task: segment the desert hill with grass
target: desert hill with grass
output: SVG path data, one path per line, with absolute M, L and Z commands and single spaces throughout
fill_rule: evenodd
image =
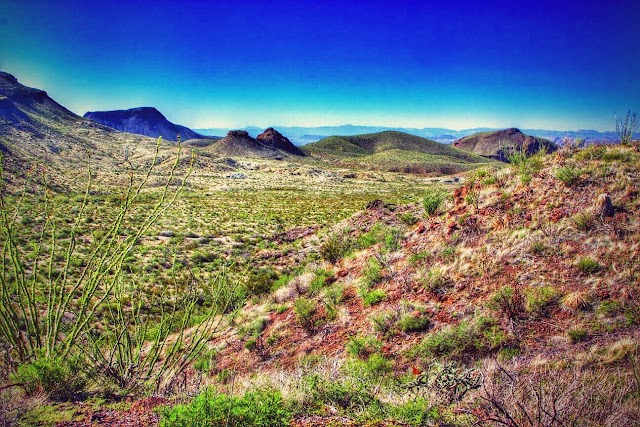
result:
M 518 129 L 514 128 L 504 129 L 504 130 L 476 133 L 459 139 L 453 142 L 454 147 L 489 158 L 505 162 L 509 161 L 509 156 L 515 152 L 523 152 L 527 155 L 530 156 L 541 150 L 552 152 L 556 150 L 557 146 L 547 139 L 530 136 L 523 133 Z
M 330 161 L 338 165 L 356 168 L 368 168 L 408 173 L 429 174 L 451 174 L 470 169 L 488 161 L 483 157 L 465 152 L 428 139 L 396 131 L 385 131 L 377 133 L 352 136 L 333 136 L 306 145 L 301 148 L 312 157 Z
M 168 141 L 177 141 L 179 135 L 181 140 L 198 139 L 205 139 L 207 138 L 184 126 L 175 124 L 166 119 L 166 117 L 155 108 L 151 107 L 139 107 L 126 110 L 101 111 L 89 112 L 85 113 L 84 117 L 94 121 L 124 132 L 143 135 L 155 138 L 161 137 Z
M 484 167 L 467 173 L 464 184 L 450 192 L 433 187 L 419 204 L 395 205 L 379 200 L 319 236 L 301 234 L 302 248 L 317 241 L 318 259 L 301 269 L 294 263 L 299 251 L 283 248 L 257 253 L 257 258 L 287 274 L 258 299 L 248 303 L 236 319 L 237 326 L 211 342 L 217 358 L 212 376 L 234 371 L 248 384 L 268 384 L 288 396 L 305 394 L 294 390 L 303 375 L 314 376 L 314 403 L 343 415 L 373 411 L 383 401 L 400 402 L 411 388 L 445 411 L 431 421 L 458 420 L 451 425 L 464 425 L 465 419 L 493 426 L 510 419 L 524 420 L 540 411 L 553 411 L 553 404 L 563 408 L 558 420 L 574 419 L 585 425 L 635 425 L 640 419 L 637 376 L 640 337 L 639 248 L 640 235 L 638 185 L 639 152 L 631 146 L 593 146 L 580 150 L 565 149 L 549 155 L 537 154 L 507 168 Z M 437 382 L 450 374 L 451 388 Z M 540 388 L 556 402 L 535 394 Z M 394 380 L 408 388 L 393 389 Z M 477 375 L 483 381 L 464 380 Z M 338 419 L 328 415 L 323 423 Z M 421 383 L 420 373 L 429 373 Z
M 209 389 L 191 401 L 176 403 L 169 397 L 140 400 L 128 411 L 80 409 L 86 418 L 108 420 L 98 425 L 117 425 L 134 420 L 186 427 L 201 417 L 211 423 L 230 419 L 258 423 L 268 417 L 270 425 L 287 426 L 538 425 L 528 420 L 539 418 L 547 425 L 636 426 L 640 420 L 638 369 L 640 335 L 639 276 L 640 206 L 638 180 L 640 152 L 630 145 L 562 149 L 553 154 L 525 156 L 508 166 L 486 166 L 467 173 L 462 185 L 449 190 L 433 185 L 420 200 L 403 205 L 374 199 L 363 210 L 327 229 L 294 227 L 273 235 L 279 245 L 258 250 L 252 259 L 263 273 L 247 281 L 243 301 L 230 313 L 234 320 L 213 335 L 181 377 L 181 391 Z M 84 421 L 59 423 L 59 427 L 88 426 Z

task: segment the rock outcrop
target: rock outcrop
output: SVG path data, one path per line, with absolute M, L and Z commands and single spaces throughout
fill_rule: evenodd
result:
M 264 132 L 257 136 L 256 140 L 268 147 L 278 149 L 298 156 L 302 156 L 306 155 L 287 138 L 271 127 L 264 131 Z
M 523 133 L 517 128 L 511 128 L 492 132 L 482 132 L 463 137 L 452 144 L 456 148 L 474 153 L 489 158 L 505 162 L 509 161 L 508 159 L 511 154 L 518 151 L 524 151 L 528 157 L 543 149 L 550 153 L 558 148 L 555 144 L 548 140 L 527 135 Z

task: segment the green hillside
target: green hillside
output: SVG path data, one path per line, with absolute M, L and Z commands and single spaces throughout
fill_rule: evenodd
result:
M 302 147 L 303 151 L 313 157 L 336 162 L 342 166 L 349 167 L 384 170 L 388 171 L 426 174 L 439 173 L 456 173 L 476 167 L 480 164 L 489 162 L 486 158 L 470 153 L 424 138 L 396 131 L 386 131 L 378 133 L 349 136 L 332 136 Z

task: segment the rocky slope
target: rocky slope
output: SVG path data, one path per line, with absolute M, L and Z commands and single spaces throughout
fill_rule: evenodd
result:
M 529 156 L 543 149 L 550 153 L 557 149 L 556 145 L 545 139 L 535 137 L 526 135 L 516 128 L 503 129 L 505 130 L 476 133 L 457 140 L 453 143 L 454 147 L 489 158 L 505 162 L 507 162 L 510 155 L 516 151 L 523 151 Z
M 256 140 L 266 146 L 285 151 L 285 152 L 299 156 L 304 156 L 305 154 L 297 147 L 286 137 L 274 129 L 270 127 L 262 133 L 256 137 Z
M 167 120 L 165 116 L 156 109 L 152 107 L 140 107 L 126 110 L 102 111 L 89 112 L 85 113 L 84 117 L 94 121 L 124 132 L 138 134 L 156 138 L 161 137 L 166 140 L 171 141 L 177 141 L 179 135 L 181 140 L 198 139 L 206 138 L 184 126 L 175 124 Z

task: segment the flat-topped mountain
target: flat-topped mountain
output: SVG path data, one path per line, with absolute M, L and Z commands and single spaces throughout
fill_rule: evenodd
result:
M 510 128 L 502 130 L 487 132 L 481 132 L 461 138 L 453 143 L 453 146 L 459 149 L 467 151 L 489 158 L 505 162 L 508 162 L 508 157 L 515 151 L 523 151 L 529 156 L 534 154 L 543 149 L 549 152 L 555 151 L 558 147 L 549 140 L 526 135 L 516 128 Z
M 370 168 L 398 172 L 425 174 L 446 174 L 455 173 L 475 167 L 480 163 L 485 163 L 487 159 L 428 139 L 396 131 L 384 131 L 378 133 L 350 136 L 332 136 L 310 144 L 303 146 L 303 151 L 313 157 L 334 161 L 343 166 L 350 167 Z
M 178 134 L 182 140 L 206 138 L 184 126 L 175 124 L 166 119 L 166 117 L 156 109 L 152 107 L 139 107 L 126 110 L 101 111 L 91 112 L 87 112 L 84 117 L 121 131 L 154 137 L 154 138 L 161 137 L 166 140 L 173 141 L 178 141 Z

